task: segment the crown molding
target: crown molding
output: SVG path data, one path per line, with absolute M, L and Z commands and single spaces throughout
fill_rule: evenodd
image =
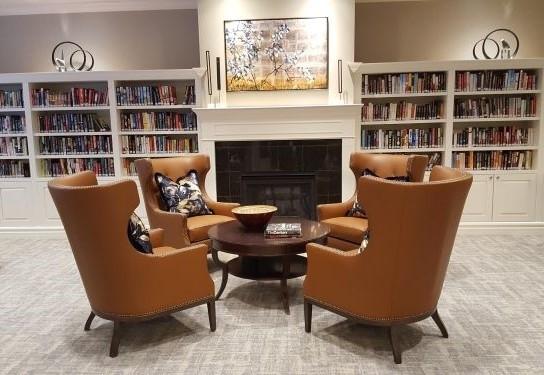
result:
M 84 1 L 86 0 L 42 0 L 38 1 L 32 0 L 0 0 L 0 16 L 42 14 L 82 13 L 93 12 L 141 11 L 152 10 L 194 9 L 197 9 L 197 0 L 108 0 Z

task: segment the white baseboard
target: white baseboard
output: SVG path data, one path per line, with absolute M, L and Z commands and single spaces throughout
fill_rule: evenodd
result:
M 544 222 L 461 222 L 458 232 L 462 234 L 492 235 L 503 234 L 544 234 Z M 63 227 L 45 227 L 35 226 L 33 227 L 0 227 L 0 239 L 5 238 L 36 238 L 59 239 L 67 239 Z
M 476 234 L 489 235 L 512 234 L 544 234 L 544 222 L 461 222 L 459 226 L 458 232 L 462 234 Z
M 17 238 L 58 239 L 66 239 L 66 235 L 63 227 L 49 227 L 34 226 L 30 227 L 0 227 L 0 239 L 5 238 Z

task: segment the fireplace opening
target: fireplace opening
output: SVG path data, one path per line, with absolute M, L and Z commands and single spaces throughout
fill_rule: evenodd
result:
M 308 218 L 316 218 L 316 204 L 341 202 L 341 156 L 342 144 L 340 139 L 318 139 L 314 140 L 250 141 L 227 141 L 215 142 L 215 157 L 217 200 L 227 202 L 238 202 L 242 204 L 270 204 L 278 207 L 278 215 L 297 216 Z
M 300 216 L 312 219 L 316 218 L 315 210 L 316 204 L 316 177 L 315 173 L 295 173 L 274 172 L 272 173 L 261 173 L 245 174 L 241 176 L 241 205 L 256 204 L 263 204 L 276 206 L 278 209 L 277 215 L 286 216 Z

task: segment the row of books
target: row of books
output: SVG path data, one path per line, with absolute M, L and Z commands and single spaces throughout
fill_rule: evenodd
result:
M 453 129 L 453 146 L 458 147 L 485 146 L 498 146 L 521 145 L 531 145 L 536 144 L 535 133 L 534 129 L 530 127 L 506 126 L 499 127 L 478 127 L 474 128 L 470 127 L 462 129 Z
M 74 87 L 67 91 L 61 91 L 45 88 L 33 89 L 31 94 L 32 96 L 32 105 L 42 107 L 53 107 L 57 106 L 64 107 L 72 106 L 77 107 L 103 106 L 109 104 L 107 89 L 98 90 L 93 88 L 84 88 Z
M 93 171 L 98 176 L 104 177 L 107 176 L 115 176 L 113 159 L 109 158 L 91 159 L 93 158 L 71 158 L 69 159 L 44 159 L 40 160 L 41 175 L 45 177 L 54 177 L 81 172 L 87 170 Z
M 28 146 L 26 137 L 6 137 L 4 138 L 0 138 L 0 155 L 5 156 L 28 156 Z
M 30 173 L 29 162 L 26 160 L 0 160 L 0 178 L 13 178 L 30 177 Z
M 492 90 L 537 90 L 537 76 L 535 71 L 512 70 L 496 70 L 476 71 L 456 72 L 456 91 L 463 92 L 483 91 Z
M 122 160 L 122 165 L 123 175 L 128 176 L 136 176 L 137 174 L 135 163 L 134 164 L 135 159 L 125 158 L 123 159 Z
M 143 153 L 189 153 L 198 152 L 198 145 L 196 137 L 175 137 L 163 135 L 143 136 L 137 136 L 131 135 L 129 136 L 121 136 L 121 143 L 122 151 L 124 154 Z
M 196 99 L 194 85 L 187 85 L 185 88 L 185 92 L 181 103 L 178 103 L 178 100 L 175 86 L 167 85 L 160 85 L 158 86 L 124 86 L 116 87 L 116 100 L 118 105 L 128 106 L 133 105 L 168 105 L 185 104 L 183 105 L 195 104 Z
M 266 225 L 264 232 L 265 238 L 271 238 L 269 239 L 280 238 L 294 238 L 302 236 L 302 232 L 301 223 L 270 223 Z
M 535 96 L 513 97 L 505 97 L 501 96 L 491 98 L 485 97 L 470 99 L 456 99 L 454 106 L 454 116 L 456 119 L 471 118 L 498 118 L 521 117 L 532 117 L 536 116 L 537 106 L 537 99 Z
M 0 90 L 0 108 L 3 107 L 23 107 L 23 103 L 22 90 Z
M 522 170 L 531 169 L 532 165 L 532 151 L 472 151 L 468 152 L 453 152 L 452 165 L 455 168 L 478 170 L 498 170 L 515 169 Z
M 50 113 L 50 114 L 39 115 L 39 126 L 40 132 L 91 132 L 110 131 L 111 129 L 110 125 L 100 118 L 94 113 Z
M 444 118 L 444 103 L 441 101 L 435 101 L 423 104 L 411 103 L 405 101 L 401 101 L 397 103 L 363 103 L 362 108 L 362 122 L 368 121 L 409 120 L 428 120 Z
M 386 94 L 409 93 L 418 93 L 437 92 L 446 91 L 446 72 L 417 72 L 415 73 L 398 73 L 388 74 L 370 75 L 364 74 L 362 78 L 362 95 Z
M 25 133 L 25 120 L 24 116 L 18 115 L 0 115 L 0 134 L 13 133 Z
M 78 154 L 109 154 L 113 153 L 112 138 L 111 136 L 72 136 L 68 137 L 39 137 L 39 152 L 43 155 L 55 155 Z
M 442 128 L 412 129 L 407 129 L 387 130 L 379 129 L 371 130 L 362 128 L 361 133 L 361 147 L 364 149 L 390 149 L 413 148 L 428 148 L 441 147 L 443 144 L 443 139 Z
M 124 131 L 159 130 L 170 131 L 192 131 L 197 130 L 196 119 L 196 115 L 192 112 L 185 113 L 175 112 L 137 112 L 135 113 L 122 113 L 120 118 L 121 122 L 121 129 Z

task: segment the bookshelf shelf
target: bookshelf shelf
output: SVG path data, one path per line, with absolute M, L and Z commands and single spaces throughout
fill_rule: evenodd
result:
M 445 124 L 447 121 L 444 119 L 434 119 L 430 120 L 398 120 L 376 121 L 361 121 L 361 125 L 365 126 L 386 125 L 402 125 L 406 124 L 410 125 L 427 124 Z
M 452 151 L 457 152 L 480 151 L 486 151 L 517 150 L 521 151 L 522 150 L 538 150 L 538 146 L 526 145 L 505 145 L 503 146 L 466 146 L 468 147 L 454 146 L 452 147 Z
M 60 137 L 81 136 L 111 136 L 113 132 L 36 132 L 38 133 L 34 133 L 34 137 Z
M 26 155 L 0 155 L 0 160 L 28 160 L 30 156 Z
M 440 152 L 444 152 L 446 148 L 440 147 L 434 148 L 391 148 L 369 149 L 361 149 L 362 152 L 369 153 L 425 153 Z
M 155 158 L 168 157 L 185 156 L 194 154 L 196 153 L 170 153 L 164 152 L 162 153 L 137 153 L 131 154 L 129 153 L 125 154 L 121 154 L 121 158 L 127 159 L 138 158 Z
M 539 90 L 490 90 L 486 91 L 485 89 L 480 91 L 455 91 L 455 96 L 475 96 L 498 95 L 514 95 L 535 94 L 539 94 L 542 92 Z
M 116 109 L 121 110 L 134 110 L 143 109 L 154 110 L 177 109 L 191 109 L 196 107 L 196 105 L 189 105 L 177 104 L 175 105 L 128 105 L 116 106 Z
M 197 135 L 199 131 L 170 130 L 140 130 L 130 131 L 124 130 L 120 132 L 119 131 L 119 135 Z
M 113 153 L 109 154 L 99 153 L 94 154 L 90 153 L 85 154 L 42 154 L 34 156 L 37 159 L 81 159 L 94 159 L 111 158 L 115 157 Z
M 482 122 L 506 122 L 527 121 L 540 121 L 540 117 L 501 117 L 483 118 L 479 118 L 475 117 L 473 118 L 457 118 L 453 119 L 453 123 L 459 123 Z
M 363 94 L 359 97 L 362 99 L 380 99 L 385 98 L 383 99 L 392 98 L 390 99 L 399 98 L 403 98 L 426 97 L 443 97 L 447 96 L 447 92 L 443 91 L 437 91 L 435 92 L 411 93 L 402 93 L 380 94 Z
M 35 106 L 31 108 L 31 111 L 36 112 L 59 111 L 68 111 L 72 112 L 83 111 L 109 111 L 111 106 L 75 106 L 77 107 L 71 106 Z
M 23 112 L 26 110 L 22 107 L 0 107 L 0 113 L 4 113 L 19 112 Z

